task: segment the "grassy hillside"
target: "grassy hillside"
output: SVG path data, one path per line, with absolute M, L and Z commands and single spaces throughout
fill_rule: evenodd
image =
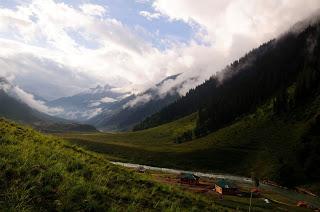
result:
M 118 211 L 147 211 L 151 210 L 184 211 L 212 211 L 224 208 L 215 204 L 211 199 L 184 192 L 178 189 L 158 184 L 149 180 L 148 178 L 110 164 L 104 157 L 83 150 L 73 146 L 58 138 L 43 135 L 32 130 L 2 119 L 0 121 L 0 211 L 7 211 L 76 211 L 99 211 L 103 210 Z
M 86 133 L 79 134 L 79 138 L 91 138 L 95 141 L 103 141 L 107 140 L 111 142 L 115 142 L 116 144 L 123 143 L 128 144 L 128 143 L 145 145 L 143 144 L 151 144 L 155 145 L 159 144 L 161 146 L 166 143 L 171 144 L 173 140 L 184 132 L 191 129 L 195 128 L 195 123 L 197 116 L 194 114 L 187 117 L 181 119 L 177 121 L 170 123 L 154 128 L 148 129 L 143 131 L 116 133 L 118 132 L 110 133 L 94 133 L 90 134 Z M 71 133 L 70 136 L 77 135 L 77 133 Z M 67 135 L 69 134 L 64 134 Z
M 233 124 L 212 133 L 207 136 L 187 142 L 179 143 L 175 143 L 175 138 L 180 134 L 193 128 L 197 118 L 195 114 L 168 124 L 142 131 L 123 133 L 67 134 L 61 135 L 74 143 L 95 151 L 104 153 L 111 157 L 112 159 L 150 165 L 183 169 L 220 172 L 225 172 L 250 176 L 251 172 L 255 172 L 262 178 L 268 178 L 284 183 L 294 183 L 284 180 L 287 171 L 293 179 L 289 179 L 302 184 L 311 183 L 309 178 L 305 176 L 303 167 L 298 160 L 299 150 L 301 146 L 303 137 L 309 133 L 311 124 L 319 113 L 320 109 L 320 99 L 319 97 L 314 101 L 310 102 L 305 106 L 295 109 L 286 114 L 280 115 L 274 115 L 272 107 L 272 101 L 257 109 L 255 113 L 238 118 Z M 319 137 L 315 137 L 315 141 L 319 143 Z

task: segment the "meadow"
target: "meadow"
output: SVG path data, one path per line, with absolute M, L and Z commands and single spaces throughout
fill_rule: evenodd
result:
M 254 112 L 237 118 L 233 123 L 203 137 L 183 142 L 177 142 L 177 137 L 195 128 L 197 117 L 197 112 L 184 118 L 156 127 L 140 131 L 112 133 L 63 133 L 57 135 L 76 145 L 81 146 L 89 150 L 101 153 L 109 160 L 185 170 L 219 173 L 226 173 L 250 177 L 253 173 L 261 179 L 275 181 L 282 185 L 290 187 L 298 186 L 309 189 L 315 193 L 320 194 L 320 188 L 316 175 L 318 169 L 312 165 L 307 173 L 303 163 L 301 149 L 305 149 L 303 154 L 307 157 L 318 154 L 309 152 L 317 149 L 318 131 L 315 122 L 319 117 L 320 105 L 320 100 L 319 96 L 304 106 L 295 108 L 286 113 L 280 114 L 274 114 L 273 107 L 273 100 L 269 101 Z M 311 148 L 303 142 L 307 140 L 313 140 L 315 146 Z M 315 130 L 311 130 L 314 124 Z M 316 177 L 309 177 L 310 174 Z
M 5 211 L 236 211 L 246 211 L 249 206 L 249 197 L 226 196 L 222 201 L 213 191 L 206 193 L 194 192 L 184 188 L 177 184 L 170 184 L 157 180 L 154 176 L 147 173 L 138 173 L 134 170 L 120 167 L 112 164 L 106 159 L 105 155 L 85 150 L 57 137 L 41 134 L 30 128 L 19 125 L 1 118 L 0 121 L 0 210 Z M 270 204 L 265 204 L 262 199 L 257 198 L 253 200 L 252 211 L 273 211 L 281 208 L 286 210 L 295 209 L 300 212 L 308 210 L 274 202 Z
M 307 129 L 309 125 L 304 122 L 291 122 L 272 116 L 270 105 L 265 105 L 264 108 L 260 108 L 253 114 L 242 117 L 229 126 L 221 129 L 204 137 L 181 143 L 176 143 L 176 137 L 189 130 L 193 129 L 196 122 L 197 114 L 193 114 L 189 116 L 176 121 L 153 128 L 141 131 L 117 133 L 65 133 L 59 135 L 75 144 L 83 146 L 88 149 L 98 152 L 103 153 L 112 160 L 150 165 L 163 167 L 202 171 L 229 173 L 242 175 L 250 177 L 251 172 L 257 172 L 262 177 L 272 176 L 275 169 L 274 165 L 279 159 L 294 160 L 293 150 L 299 142 L 301 136 Z
M 0 118 L 0 210 L 5 211 L 127 211 L 217 211 L 229 209 L 209 198 L 195 195 L 181 190 L 175 187 L 164 185 L 153 181 L 147 176 L 141 176 L 132 171 L 113 165 L 101 155 L 84 150 L 56 137 L 41 134 L 29 128 L 21 126 Z

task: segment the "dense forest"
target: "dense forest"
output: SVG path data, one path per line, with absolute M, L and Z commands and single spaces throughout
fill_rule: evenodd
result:
M 275 113 L 279 113 L 287 111 L 291 107 L 299 106 L 317 90 L 319 85 L 320 49 L 320 24 L 314 26 L 310 26 L 300 33 L 289 32 L 278 39 L 270 41 L 253 50 L 240 59 L 234 62 L 219 73 L 213 76 L 208 80 L 194 89 L 191 89 L 186 95 L 157 113 L 149 117 L 135 127 L 134 130 L 140 130 L 160 125 L 177 119 L 198 111 L 198 120 L 197 125 L 193 132 L 193 136 L 200 137 L 227 125 L 236 119 L 255 110 L 269 99 L 274 98 L 274 107 Z M 293 97 L 289 98 L 288 90 L 287 88 L 294 85 Z M 190 138 L 190 133 L 186 132 L 186 137 Z

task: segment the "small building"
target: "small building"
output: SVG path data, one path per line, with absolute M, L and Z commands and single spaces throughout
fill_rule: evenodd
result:
M 298 207 L 308 208 L 308 204 L 306 202 L 302 201 L 298 201 L 297 204 Z
M 251 193 L 253 196 L 254 197 L 260 197 L 261 195 L 261 193 L 259 189 L 257 188 L 253 188 L 252 190 L 251 188 Z
M 142 166 L 139 166 L 135 169 L 140 173 L 145 173 L 146 172 L 146 168 Z
M 180 181 L 181 183 L 192 184 L 194 185 L 199 184 L 199 179 L 201 178 L 191 173 L 181 173 L 179 177 L 180 177 Z
M 216 183 L 215 184 L 215 191 L 220 194 L 223 195 L 227 194 L 228 195 L 233 195 L 238 193 L 239 191 L 239 190 L 234 184 L 230 182 L 225 180 L 226 179 L 222 179 L 220 180 Z

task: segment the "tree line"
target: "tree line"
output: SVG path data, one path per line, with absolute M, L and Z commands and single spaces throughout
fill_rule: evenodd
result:
M 197 137 L 203 136 L 229 124 L 237 118 L 254 111 L 261 105 L 271 98 L 275 98 L 274 103 L 274 109 L 277 114 L 287 110 L 290 103 L 288 98 L 287 89 L 291 85 L 296 84 L 294 97 L 293 101 L 300 105 L 309 94 L 309 91 L 314 89 L 318 84 L 320 47 L 320 34 L 319 25 L 307 27 L 304 31 L 298 34 L 294 33 L 289 33 L 275 40 L 272 40 L 251 51 L 243 57 L 229 65 L 224 70 L 208 79 L 202 84 L 195 88 L 190 90 L 187 94 L 163 109 L 149 117 L 134 127 L 134 130 L 140 130 L 160 125 L 183 117 L 190 114 L 197 112 L 199 117 L 193 134 Z

